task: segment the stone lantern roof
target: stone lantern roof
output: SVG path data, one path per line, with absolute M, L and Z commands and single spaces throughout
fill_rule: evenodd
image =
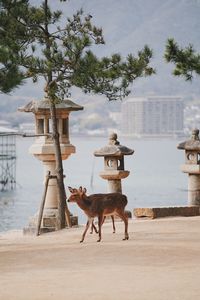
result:
M 19 111 L 26 112 L 31 112 L 36 113 L 40 111 L 43 111 L 48 110 L 49 112 L 50 106 L 49 101 L 48 99 L 44 99 L 42 100 L 36 101 L 34 100 L 30 102 L 24 106 L 18 109 Z M 68 99 L 66 99 L 55 105 L 57 110 L 61 110 L 74 111 L 83 110 L 83 106 L 81 106 L 75 103 Z
M 120 157 L 126 155 L 132 155 L 134 152 L 134 150 L 120 144 L 120 143 L 117 139 L 117 134 L 115 133 L 111 133 L 109 137 L 109 141 L 108 145 L 107 145 L 100 149 L 95 151 L 94 154 L 94 155 L 98 157 L 103 156 L 111 156 Z
M 193 151 L 200 151 L 200 146 L 199 131 L 198 129 L 194 129 L 192 132 L 192 134 L 191 139 L 186 141 L 179 144 L 178 144 L 177 148 L 179 149 Z

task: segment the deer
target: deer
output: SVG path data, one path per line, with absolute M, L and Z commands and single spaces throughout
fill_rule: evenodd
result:
M 84 212 L 88 218 L 80 243 L 82 243 L 84 240 L 89 227 L 92 225 L 94 218 L 97 217 L 98 219 L 98 233 L 99 237 L 97 242 L 100 242 L 102 238 L 101 229 L 104 219 L 104 217 L 111 215 L 116 215 L 122 219 L 124 223 L 125 227 L 125 231 L 123 240 L 129 240 L 128 229 L 128 219 L 125 213 L 125 207 L 128 202 L 126 196 L 120 193 L 96 194 L 92 194 L 88 196 L 86 194 L 87 191 L 86 188 L 79 187 L 79 189 L 68 187 L 71 194 L 70 195 L 67 201 L 70 202 L 75 202 Z

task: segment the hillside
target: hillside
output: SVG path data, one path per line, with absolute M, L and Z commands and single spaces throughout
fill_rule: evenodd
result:
M 71 0 L 58 5 L 57 1 L 52 1 L 52 5 L 57 8 L 62 8 L 65 16 L 69 16 L 78 9 L 82 7 L 85 13 L 90 13 L 93 17 L 93 21 L 97 26 L 102 26 L 106 42 L 107 44 L 94 49 L 99 56 L 108 55 L 114 52 L 118 52 L 125 56 L 129 53 L 136 53 L 147 43 L 154 51 L 154 58 L 151 64 L 157 68 L 157 74 L 149 78 L 140 79 L 135 82 L 132 89 L 134 95 L 154 94 L 159 95 L 183 95 L 185 99 L 196 98 L 200 93 L 199 77 L 192 82 L 186 82 L 181 78 L 174 78 L 171 74 L 172 66 L 165 63 L 163 57 L 165 43 L 168 37 L 173 37 L 183 46 L 193 44 L 196 50 L 200 51 L 200 17 L 200 0 L 181 0 L 177 1 L 171 0 L 122 0 L 75 0 Z M 41 81 L 36 87 L 29 80 L 29 83 L 14 91 L 11 96 L 0 95 L 0 111 L 7 113 L 16 111 L 16 107 L 27 101 L 31 98 L 41 98 L 43 94 L 43 85 Z M 71 96 L 79 103 L 86 103 L 88 97 L 76 91 Z M 38 4 L 42 1 L 36 0 L 32 0 L 33 4 Z M 94 100 L 96 96 L 93 96 L 90 101 Z M 102 104 L 102 110 L 106 107 Z

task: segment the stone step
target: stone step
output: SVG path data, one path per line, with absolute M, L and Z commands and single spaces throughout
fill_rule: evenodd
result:
M 138 218 L 145 217 L 152 218 L 152 219 L 165 217 L 178 216 L 199 216 L 200 214 L 200 207 L 198 206 L 184 206 L 182 207 L 179 206 L 175 207 L 163 207 L 143 208 L 135 208 L 133 211 L 134 216 Z

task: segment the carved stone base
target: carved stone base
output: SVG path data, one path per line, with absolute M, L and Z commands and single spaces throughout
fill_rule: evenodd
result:
M 40 234 L 43 233 L 51 232 L 56 230 L 57 211 L 57 209 L 46 209 L 44 213 L 40 230 Z M 29 234 L 31 235 L 35 235 L 36 233 L 38 218 L 38 212 L 37 214 L 30 218 L 29 223 L 27 227 L 23 228 L 23 234 L 25 235 Z M 70 215 L 71 222 L 72 226 L 78 226 L 78 217 L 76 216 Z

